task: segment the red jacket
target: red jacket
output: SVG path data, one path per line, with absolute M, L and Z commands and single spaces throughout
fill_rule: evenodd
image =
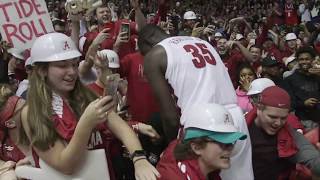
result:
M 206 180 L 206 178 L 201 172 L 198 163 L 197 159 L 195 159 L 179 161 L 176 160 L 173 154 L 173 151 L 179 140 L 175 140 L 173 141 L 172 141 L 164 152 L 158 164 L 157 165 L 157 169 L 161 175 L 161 179 L 160 177 L 159 180 Z M 212 177 L 210 173 L 210 175 L 209 180 L 221 180 L 221 179 L 218 174 L 218 172 L 212 173 Z
M 292 135 L 290 131 L 290 127 L 291 127 L 287 121 L 282 129 L 281 128 L 277 135 L 278 137 L 278 141 L 277 145 L 278 149 L 278 153 L 279 157 L 283 158 L 292 156 L 292 155 L 296 154 L 298 150 L 295 143 Z M 257 113 L 251 112 L 258 109 L 254 108 L 246 116 L 246 120 L 248 127 L 252 124 L 257 116 Z

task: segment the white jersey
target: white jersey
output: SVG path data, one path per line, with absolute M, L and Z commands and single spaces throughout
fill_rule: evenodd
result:
M 248 138 L 243 141 L 238 141 L 235 146 L 233 152 L 233 157 L 231 157 L 231 168 L 221 171 L 221 176 L 223 180 L 254 180 L 252 165 L 252 160 L 251 143 L 250 138 L 245 120 L 241 110 L 237 105 L 236 94 L 227 70 L 220 57 L 213 47 L 209 43 L 198 38 L 190 37 L 180 36 L 165 39 L 159 43 L 165 50 L 167 55 L 167 68 L 165 74 L 166 78 L 174 90 L 174 92 L 178 99 L 178 105 L 181 109 L 182 113 L 189 106 L 193 104 L 206 102 L 220 104 L 225 106 L 231 114 L 234 120 L 234 124 L 240 132 L 247 134 Z M 185 119 L 180 119 L 181 125 L 184 125 Z
M 220 57 L 214 48 L 207 42 L 198 38 L 183 36 L 178 36 L 165 39 L 159 43 L 166 51 L 167 57 L 167 67 L 165 77 L 168 81 L 174 90 L 174 94 L 178 97 L 178 105 L 181 109 L 182 112 L 190 105 L 197 103 L 210 102 L 224 105 L 237 103 L 236 94 L 228 73 Z M 185 123 L 181 122 L 182 126 Z

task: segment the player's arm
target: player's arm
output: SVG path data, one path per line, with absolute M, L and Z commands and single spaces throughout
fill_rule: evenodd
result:
M 170 90 L 164 75 L 166 70 L 167 64 L 167 57 L 164 49 L 160 46 L 156 46 L 145 56 L 144 63 L 144 72 L 149 82 L 152 87 L 156 97 L 159 103 L 161 112 L 163 126 L 164 130 L 167 140 L 172 140 L 176 138 L 178 129 L 179 121 L 179 117 L 175 103 L 171 95 Z

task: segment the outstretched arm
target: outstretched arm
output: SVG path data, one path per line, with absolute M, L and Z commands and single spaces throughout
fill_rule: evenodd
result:
M 165 72 L 167 65 L 167 58 L 165 50 L 160 46 L 156 46 L 145 56 L 144 63 L 144 72 L 149 82 L 152 87 L 156 97 L 159 103 L 161 111 L 162 119 L 165 135 L 168 141 L 172 140 L 176 138 L 178 129 L 179 121 L 179 117 L 175 103 L 171 95 L 170 91 L 169 86 L 165 78 Z

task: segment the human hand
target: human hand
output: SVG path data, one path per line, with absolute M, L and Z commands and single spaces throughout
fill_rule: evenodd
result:
M 268 52 L 264 50 L 262 50 L 261 60 L 262 59 L 263 59 L 267 57 L 268 56 Z
M 319 104 L 319 100 L 315 98 L 310 98 L 304 101 L 304 105 L 308 107 L 314 107 L 318 102 Z
M 130 0 L 130 3 L 133 9 L 135 10 L 139 8 L 140 8 L 139 0 Z
M 92 129 L 98 124 L 103 122 L 107 120 L 107 118 L 108 112 L 114 108 L 115 104 L 113 101 L 113 98 L 110 96 L 105 96 L 97 99 L 89 104 L 82 115 L 79 121 L 79 123 L 85 123 L 86 126 L 92 128 Z
M 161 139 L 160 138 L 160 136 L 154 128 L 150 125 L 149 125 L 142 123 L 138 123 L 138 129 L 139 133 L 143 134 L 155 140 Z
M 240 79 L 239 82 L 243 89 L 244 90 L 247 92 L 249 89 L 250 85 L 252 81 L 251 79 L 241 76 L 240 75 Z
M 126 32 L 119 32 L 119 34 L 118 35 L 115 43 L 114 46 L 119 48 L 122 44 L 128 42 L 128 33 Z
M 214 33 L 214 30 L 215 26 L 213 25 L 208 25 L 208 26 L 204 28 L 203 33 L 204 35 L 208 35 L 208 36 Z
M 135 176 L 136 180 L 155 180 L 160 177 L 160 173 L 145 159 L 144 158 L 140 160 L 136 161 L 134 161 L 138 159 L 143 157 L 138 157 L 133 159 L 135 170 Z
M 196 37 L 200 37 L 202 34 L 205 27 L 199 27 L 197 26 L 201 23 L 199 22 L 195 23 L 195 24 L 193 28 L 191 36 Z
M 110 29 L 111 28 L 108 28 L 104 29 L 100 32 L 99 33 L 95 39 L 93 40 L 92 45 L 95 46 L 99 46 L 103 41 L 107 39 L 110 35 L 111 34 L 107 33 Z
M 24 157 L 26 158 L 19 160 L 16 164 L 16 166 L 29 165 L 31 165 L 31 163 L 28 157 Z

